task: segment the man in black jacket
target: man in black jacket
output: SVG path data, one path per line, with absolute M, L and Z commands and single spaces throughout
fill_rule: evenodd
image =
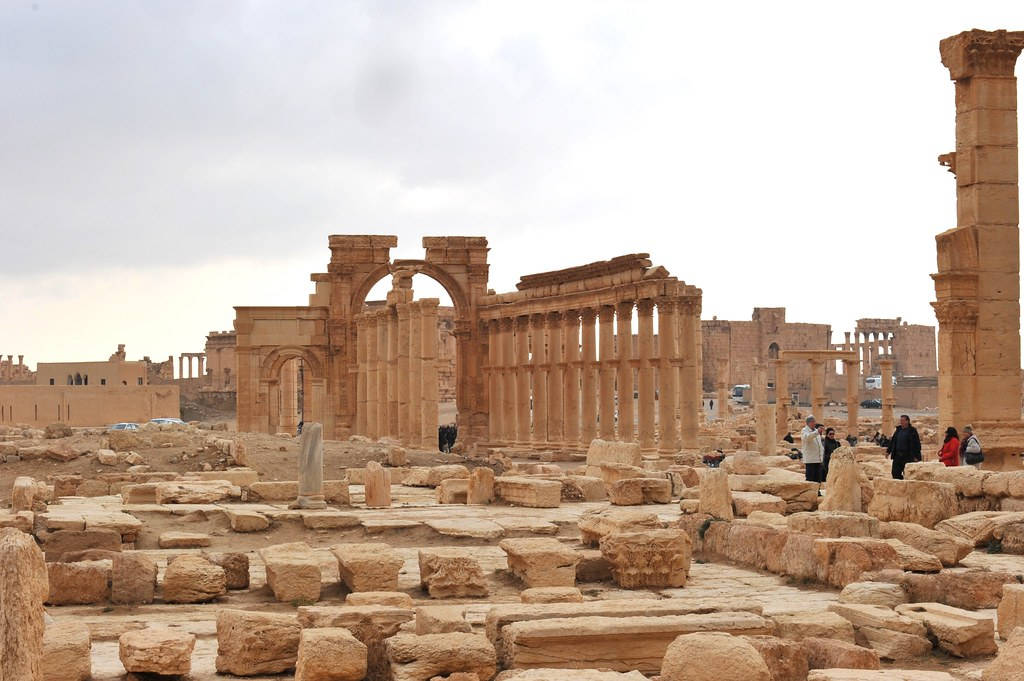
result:
M 899 427 L 895 430 L 888 446 L 887 454 L 892 460 L 892 479 L 904 479 L 904 469 L 907 463 L 915 461 L 921 461 L 921 444 L 918 432 L 911 424 L 909 416 L 901 414 Z

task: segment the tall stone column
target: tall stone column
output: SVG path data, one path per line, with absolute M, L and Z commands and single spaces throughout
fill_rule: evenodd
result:
M 774 366 L 776 401 L 776 441 L 781 440 L 788 432 L 788 426 L 790 398 L 788 382 L 788 364 L 786 360 L 779 359 L 770 361 Z
M 323 486 L 323 450 L 322 427 L 320 423 L 314 422 L 303 426 L 298 471 L 298 496 L 291 508 L 312 509 L 326 508 L 326 504 Z
M 767 403 L 767 385 L 766 366 L 761 360 L 755 360 L 753 364 L 753 372 L 751 388 L 751 397 L 752 405 L 755 406 Z
M 819 420 L 824 421 L 825 398 L 824 383 L 824 375 L 825 363 L 823 359 L 809 359 L 811 378 L 811 402 L 813 415 Z
M 398 412 L 397 424 L 399 440 L 404 444 L 411 444 L 420 441 L 420 434 L 416 433 L 415 438 L 411 435 L 410 428 L 411 417 L 409 412 L 410 404 L 410 316 L 409 303 L 396 303 L 398 326 L 397 392 Z
M 533 415 L 532 444 L 538 448 L 543 447 L 548 440 L 547 419 L 548 415 L 547 396 L 547 378 L 545 368 L 546 341 L 544 331 L 544 316 L 540 314 L 532 314 L 530 318 L 531 356 L 531 374 L 533 390 L 533 403 L 532 407 Z
M 531 436 L 531 391 L 530 386 L 531 378 L 529 364 L 529 318 L 525 316 L 520 316 L 515 319 L 515 395 L 517 415 L 516 422 L 516 440 L 519 445 L 524 446 L 529 444 Z
M 422 405 L 423 391 L 422 316 L 420 301 L 414 301 L 409 304 L 409 335 L 410 357 L 410 371 L 409 382 L 410 442 L 418 444 L 422 443 L 423 423 L 423 409 Z
M 632 314 L 634 301 L 619 302 L 617 307 L 616 326 L 617 373 L 618 417 L 618 438 L 622 441 L 630 442 L 635 440 L 634 395 L 634 385 L 632 351 Z
M 882 393 L 882 433 L 887 436 L 894 432 L 895 426 L 894 412 L 895 402 L 895 393 L 893 383 L 893 367 L 894 361 L 889 359 L 884 359 L 879 361 L 880 369 L 881 367 Z
M 364 314 L 358 314 L 355 319 L 357 331 L 356 335 L 357 351 L 357 386 L 356 435 L 367 436 L 367 331 L 366 318 Z
M 956 118 L 956 151 L 940 158 L 956 175 L 957 227 L 937 236 L 938 273 L 933 276 L 936 292 L 935 308 L 939 322 L 939 423 L 958 425 L 981 421 L 1021 422 L 1021 391 L 1020 368 L 1018 136 L 1015 65 L 1024 45 L 1024 32 L 970 30 L 940 41 L 941 58 L 955 84 Z M 1002 465 L 987 455 L 998 449 L 991 434 L 986 445 L 986 466 L 996 468 Z M 1019 442 L 1007 443 L 1013 454 L 1020 453 Z
M 847 424 L 848 435 L 858 437 L 859 393 L 859 379 L 856 361 L 844 360 L 843 365 L 846 382 Z
M 398 381 L 398 349 L 399 345 L 398 328 L 398 318 L 393 306 L 389 306 L 387 317 L 388 334 L 387 351 L 387 382 L 388 422 L 387 435 L 392 438 L 398 438 L 398 394 L 399 390 Z
M 580 314 L 578 310 L 569 310 L 563 316 L 563 338 L 565 365 L 563 376 L 563 408 L 565 417 L 564 430 L 564 438 L 567 448 L 578 449 L 580 445 L 580 401 L 581 397 L 580 382 L 581 371 L 580 362 Z
M 729 366 L 730 362 L 728 357 L 719 357 L 717 360 L 717 397 L 719 406 L 718 415 L 719 419 L 723 420 L 730 414 L 729 395 Z
M 673 453 L 679 449 L 679 431 L 676 420 L 677 402 L 677 386 L 678 372 L 675 366 L 679 360 L 676 348 L 676 300 L 671 298 L 661 298 L 657 300 L 658 310 L 658 370 L 657 381 L 658 403 L 658 451 L 667 454 Z
M 595 333 L 595 310 L 591 308 L 584 308 L 581 313 L 582 321 L 582 398 L 581 403 L 582 443 L 586 448 L 597 435 L 598 404 L 597 399 L 598 371 L 596 362 L 597 356 L 597 347 Z
M 366 430 L 364 434 L 372 439 L 376 439 L 380 436 L 379 429 L 379 390 L 378 371 L 379 367 L 378 352 L 378 338 L 377 315 L 373 313 L 365 313 L 362 315 L 364 322 L 365 333 L 366 373 Z
M 501 407 L 503 386 L 501 382 L 500 369 L 500 356 L 499 325 L 498 320 L 493 319 L 486 322 L 488 350 L 487 366 L 486 370 L 488 391 L 488 426 L 490 442 L 495 443 L 501 440 L 503 431 L 502 422 L 502 411 Z
M 501 423 L 502 427 L 502 440 L 506 443 L 511 443 L 515 441 L 517 432 L 516 423 L 515 385 L 516 378 L 514 368 L 515 359 L 513 345 L 513 329 L 514 321 L 510 318 L 502 318 L 499 323 L 499 332 L 500 346 L 499 361 L 501 369 L 502 395 L 501 403 L 502 415 Z
M 875 369 L 875 363 L 877 351 L 876 343 L 873 332 L 866 335 L 868 339 L 866 347 L 866 369 L 867 375 L 871 376 L 874 375 Z
M 599 351 L 600 363 L 599 427 L 600 439 L 610 441 L 615 439 L 615 380 L 616 372 L 614 347 L 615 343 L 614 325 L 615 311 L 612 305 L 602 305 L 599 310 Z
M 422 447 L 433 449 L 438 445 L 438 402 L 439 394 L 437 361 L 438 351 L 438 312 L 439 300 L 434 297 L 420 300 L 421 310 L 421 351 L 423 367 L 422 396 L 421 404 L 422 410 Z M 466 424 L 458 423 L 460 428 Z
M 654 338 L 654 326 L 653 315 L 654 301 L 650 299 L 642 299 L 637 302 L 638 324 L 638 410 L 639 440 L 642 450 L 652 451 L 656 449 L 655 430 L 655 370 L 652 362 Z
M 387 319 L 388 315 L 386 310 L 379 310 L 375 315 L 377 332 L 377 438 L 388 436 L 388 369 L 387 364 L 388 342 L 388 328 Z
M 681 361 L 679 388 L 680 433 L 682 449 L 696 449 L 698 445 L 699 412 L 703 411 L 702 404 L 703 389 L 699 382 L 700 340 L 698 332 L 700 324 L 698 303 L 691 299 L 682 299 L 678 306 L 680 335 L 678 344 Z
M 562 394 L 564 365 L 562 337 L 562 312 L 549 312 L 547 317 L 548 340 L 546 357 L 548 368 L 548 392 L 547 396 L 548 406 L 548 441 L 554 445 L 561 446 L 564 442 L 564 422 Z

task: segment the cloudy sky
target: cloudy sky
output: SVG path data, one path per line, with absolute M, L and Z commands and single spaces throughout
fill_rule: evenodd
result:
M 328 233 L 398 234 L 397 257 L 422 257 L 422 235 L 484 235 L 490 240 L 491 288 L 510 291 L 520 275 L 644 251 L 679 278 L 704 288 L 704 317 L 749 319 L 753 306 L 787 306 L 789 320 L 827 322 L 840 332 L 860 317 L 897 317 L 933 325 L 934 234 L 955 225 L 954 178 L 937 165 L 936 155 L 954 149 L 953 87 L 938 57 L 938 39 L 971 27 L 1024 29 L 1024 5 L 1017 2 L 642 2 L 283 1 L 269 2 L 8 0 L 0 4 L 0 217 L 0 354 L 26 354 L 26 362 L 101 359 L 126 342 L 130 359 L 201 350 L 206 331 L 232 328 L 233 305 L 302 305 L 311 289 L 308 274 L 326 267 Z

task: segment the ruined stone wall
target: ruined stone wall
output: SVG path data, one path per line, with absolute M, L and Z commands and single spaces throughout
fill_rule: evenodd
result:
M 456 371 L 456 341 L 453 334 L 455 327 L 455 309 L 451 307 L 438 307 L 438 350 L 437 365 L 440 402 L 454 402 L 456 398 L 456 388 L 457 384 Z
M 896 376 L 937 376 L 936 343 L 935 327 L 923 325 L 911 325 L 904 323 L 894 334 L 894 357 L 897 363 L 895 369 Z
M 104 426 L 119 422 L 144 422 L 156 417 L 178 417 L 180 412 L 178 387 L 169 385 L 153 386 L 40 386 L 0 386 L 0 425 L 28 424 L 32 427 L 42 427 L 53 422 L 61 422 L 73 426 L 89 427 Z
M 28 366 L 24 364 L 24 355 L 18 355 L 16 361 L 14 355 L 7 355 L 6 358 L 0 355 L 0 385 L 25 384 L 34 384 L 35 380 L 35 372 L 31 371 Z

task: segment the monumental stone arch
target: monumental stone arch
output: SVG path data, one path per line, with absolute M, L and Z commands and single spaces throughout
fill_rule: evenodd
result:
M 304 419 L 323 422 L 326 438 L 341 439 L 353 435 L 391 438 L 412 446 L 434 447 L 437 443 L 437 298 L 413 299 L 412 278 L 419 273 L 436 281 L 449 294 L 455 309 L 456 401 L 459 439 L 468 445 L 585 449 L 593 437 L 639 442 L 644 450 L 672 451 L 696 445 L 700 398 L 700 289 L 672 277 L 665 268 L 652 266 L 647 254 L 632 254 L 556 271 L 522 276 L 514 292 L 498 294 L 488 289 L 488 241 L 482 237 L 424 237 L 424 259 L 390 259 L 398 237 L 386 235 L 330 235 L 331 260 L 326 273 L 312 274 L 315 290 L 305 307 L 236 307 L 239 430 L 273 432 L 282 425 L 282 367 L 294 358 L 303 360 Z M 392 284 L 383 305 L 367 305 L 366 297 L 378 282 L 390 276 Z

